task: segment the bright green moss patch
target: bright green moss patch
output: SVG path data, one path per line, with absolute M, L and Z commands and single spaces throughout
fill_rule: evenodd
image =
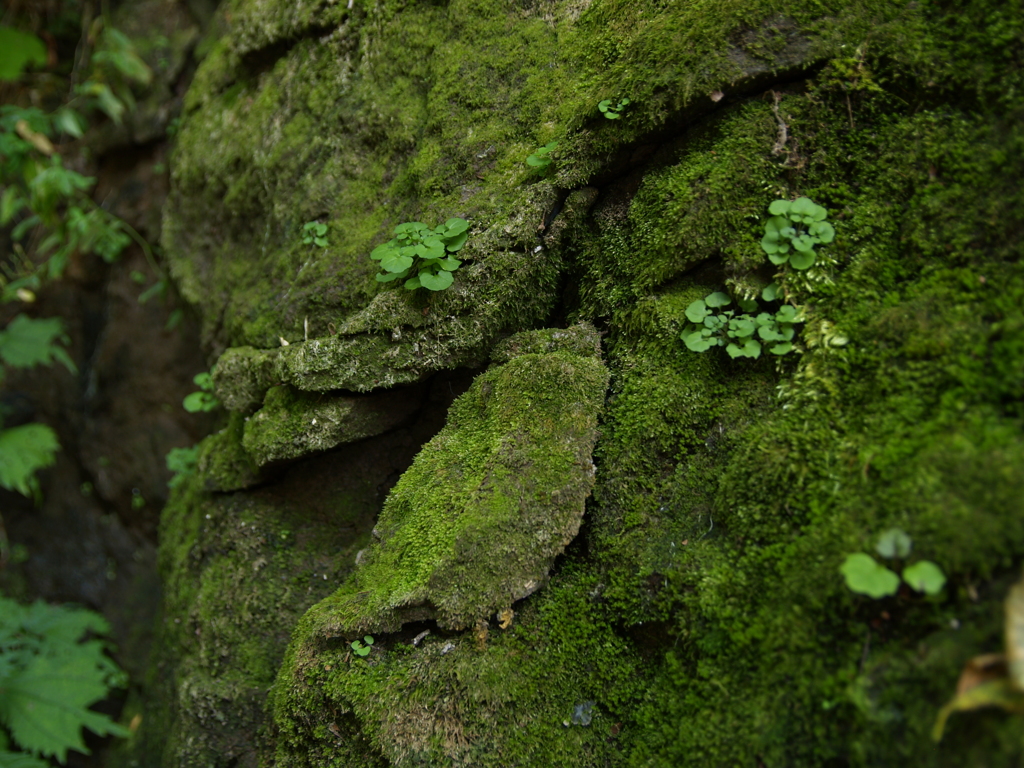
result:
M 259 467 L 274 461 L 290 459 L 331 448 L 342 443 L 352 442 L 385 432 L 408 418 L 422 403 L 422 393 L 415 389 L 398 389 L 369 396 L 357 397 L 338 395 L 298 393 L 285 385 L 269 389 L 262 408 L 246 421 L 242 443 L 246 452 Z
M 555 583 L 521 605 L 504 629 L 494 623 L 478 625 L 476 632 L 450 636 L 435 629 L 412 646 L 411 636 L 376 638 L 373 650 L 364 660 L 348 653 L 348 644 L 293 644 L 274 693 L 278 739 L 277 760 L 299 766 L 318 765 L 328 761 L 340 766 L 385 765 L 395 766 L 465 764 L 484 766 L 621 764 L 638 731 L 635 715 L 651 670 L 631 641 L 617 630 L 615 614 L 602 599 L 602 584 L 572 565 Z M 367 741 L 345 738 L 338 745 L 337 732 L 347 733 L 358 722 Z M 575 714 L 585 706 L 591 717 L 585 726 Z M 297 635 L 301 639 L 312 628 L 306 620 Z
M 552 344 L 552 352 L 519 354 L 478 377 L 468 392 L 452 404 L 445 429 L 425 445 L 389 496 L 377 522 L 374 541 L 351 583 L 315 610 L 336 632 L 396 631 L 403 623 L 430 617 L 446 628 L 466 628 L 536 591 L 545 581 L 553 561 L 576 535 L 593 481 L 593 467 L 590 458 L 608 379 L 593 330 L 582 326 L 564 334 L 568 349 L 563 352 L 555 331 L 527 332 L 509 340 L 510 348 Z M 586 356 L 577 355 L 578 337 L 590 335 Z

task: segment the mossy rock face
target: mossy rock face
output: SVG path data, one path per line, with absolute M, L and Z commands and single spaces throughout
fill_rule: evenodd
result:
M 205 317 L 218 395 L 233 414 L 228 428 L 207 445 L 196 486 L 165 514 L 166 609 L 183 691 L 229 691 L 242 730 L 260 730 L 259 760 L 286 766 L 596 765 L 1017 766 L 1024 757 L 1020 720 L 1001 712 L 954 713 L 937 749 L 930 732 L 967 659 L 1002 647 L 1002 602 L 1024 559 L 1024 192 L 1024 81 L 1020 3 L 790 3 L 785 18 L 764 2 L 673 5 L 554 2 L 295 6 L 239 0 L 230 10 L 233 29 L 204 63 L 189 97 L 165 239 L 180 286 Z M 254 483 L 243 426 L 281 397 L 280 424 L 298 423 L 320 397 L 383 396 L 418 383 L 426 393 L 423 409 L 392 429 L 313 457 L 314 443 L 299 444 L 282 478 L 223 498 L 209 493 Z M 266 515 L 293 509 L 334 569 L 320 591 L 270 599 L 299 564 L 282 562 L 274 580 L 251 579 L 228 527 L 198 534 L 211 505 L 245 505 L 258 494 Z M 686 349 L 687 306 L 715 291 L 753 300 L 769 282 L 802 317 L 792 353 L 752 360 Z M 375 286 L 368 254 L 400 221 L 439 221 L 462 214 L 473 227 L 453 288 L 436 294 Z M 873 553 L 879 533 L 894 526 L 909 533 L 913 557 L 935 561 L 949 580 L 937 597 L 905 589 L 878 601 L 851 592 L 838 569 L 849 553 Z M 826 209 L 836 234 L 807 271 L 772 265 L 760 245 L 771 201 L 805 196 Z M 368 484 L 359 492 L 361 523 L 339 534 L 348 501 L 303 507 L 287 478 L 330 463 L 353 483 L 356 458 Z M 205 604 L 230 614 L 230 603 L 275 605 L 281 633 L 259 639 L 259 624 L 233 635 L 221 624 L 177 626 Z M 215 731 L 182 699 L 178 743 L 215 743 Z M 313 218 L 331 224 L 327 249 L 300 246 L 298 229 Z M 524 165 L 531 151 L 558 139 L 546 176 Z M 271 721 L 246 719 L 272 678 Z M 605 119 L 596 104 L 628 95 L 621 118 Z M 197 646 L 195 628 L 214 637 L 223 660 Z M 473 368 L 457 393 L 446 370 Z M 350 645 L 369 633 L 375 641 L 365 657 Z M 262 651 L 235 660 L 231 644 Z
M 291 459 L 383 433 L 405 420 L 420 407 L 423 397 L 422 389 L 398 389 L 361 397 L 340 395 L 296 393 L 284 384 L 268 390 L 261 409 L 245 422 L 242 446 L 260 468 L 271 462 Z
M 477 377 L 470 390 L 453 403 L 445 429 L 427 443 L 388 497 L 373 533 L 375 541 L 363 554 L 355 579 L 313 611 L 323 618 L 323 633 L 353 635 L 364 632 L 396 631 L 407 622 L 429 619 L 450 630 L 470 627 L 535 592 L 546 582 L 552 564 L 578 532 L 595 474 L 591 457 L 608 379 L 593 328 L 584 326 L 564 331 L 525 332 L 507 341 L 508 361 Z M 548 350 L 539 354 L 517 351 L 533 348 Z

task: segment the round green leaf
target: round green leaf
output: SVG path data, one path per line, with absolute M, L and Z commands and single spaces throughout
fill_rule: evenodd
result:
M 811 267 L 814 263 L 816 259 L 816 254 L 812 251 L 805 253 L 796 253 L 789 257 L 789 262 L 794 269 L 805 270 Z
M 880 564 L 867 554 L 861 553 L 854 553 L 847 556 L 840 570 L 849 588 L 856 593 L 866 595 L 876 599 L 895 594 L 899 586 L 900 581 L 898 576 L 892 571 Z
M 773 345 L 770 349 L 770 353 L 777 355 L 783 355 L 789 352 L 793 349 L 793 345 L 787 341 L 780 344 Z
M 720 292 L 715 292 L 705 297 L 705 302 L 708 307 L 718 308 L 719 307 L 726 306 L 731 303 L 731 299 L 726 293 Z
M 392 251 L 389 252 L 380 260 L 381 266 L 386 272 L 400 272 L 409 268 L 413 265 L 413 258 L 404 254 L 400 251 Z
M 184 398 L 183 405 L 186 411 L 191 412 L 211 411 L 219 406 L 220 402 L 213 394 L 203 391 L 192 393 Z
M 438 291 L 443 290 L 451 286 L 454 280 L 450 271 L 441 271 L 436 273 L 426 272 L 419 273 L 419 281 L 422 286 L 432 291 Z
M 738 299 L 737 302 L 738 306 L 745 312 L 752 312 L 756 311 L 758 306 L 756 301 L 752 299 Z
M 775 313 L 775 320 L 780 323 L 791 323 L 796 322 L 798 315 L 798 310 L 794 307 L 790 305 L 784 305 Z
M 451 272 L 456 270 L 461 266 L 462 262 L 454 257 L 448 257 L 439 261 L 439 265 L 443 270 Z
M 819 207 L 814 204 L 809 198 L 803 197 L 798 197 L 791 205 L 789 213 L 791 217 L 796 216 L 802 217 L 809 216 L 813 216 L 815 212 Z
M 396 273 L 391 273 L 377 274 L 375 277 L 376 281 L 383 283 L 390 282 L 399 279 L 405 279 L 408 275 L 410 270 L 407 269 Z
M 929 595 L 934 595 L 941 591 L 946 581 L 946 577 L 940 568 L 932 562 L 925 559 L 903 569 L 903 580 L 914 589 Z
M 877 553 L 884 558 L 891 559 L 898 557 L 903 558 L 910 554 L 912 547 L 912 541 L 909 535 L 899 528 L 890 528 L 882 533 L 879 538 L 875 548 Z
M 741 316 L 732 319 L 729 324 L 729 333 L 734 338 L 744 338 L 752 336 L 755 331 L 755 324 L 748 316 Z
M 710 314 L 704 301 L 702 300 L 696 300 L 689 305 L 685 312 L 687 319 L 694 323 L 700 323 L 704 321 L 706 317 Z
M 792 204 L 791 201 L 781 199 L 777 199 L 770 204 L 769 211 L 773 216 L 784 216 L 789 213 L 790 208 Z
M 461 249 L 468 237 L 468 232 L 464 231 L 454 235 L 445 236 L 446 250 L 453 253 Z
M 761 296 L 764 301 L 773 301 L 781 295 L 781 288 L 777 282 L 772 282 L 762 290 Z
M 421 287 L 421 283 L 418 275 L 412 277 L 405 281 L 404 288 L 408 290 L 413 290 L 417 289 Z
M 819 221 L 810 225 L 808 229 L 809 234 L 815 237 L 821 243 L 830 243 L 834 240 L 835 232 L 833 226 L 829 223 L 825 221 Z
M 803 235 L 798 235 L 792 239 L 792 247 L 798 252 L 802 254 L 809 253 L 813 253 L 814 244 L 814 239 L 805 234 Z
M 394 251 L 395 249 L 392 244 L 393 241 L 378 246 L 374 248 L 369 257 L 374 260 L 380 260 L 390 252 Z
M 777 249 L 777 252 L 768 252 L 769 259 L 773 264 L 781 266 L 789 261 L 790 257 L 788 254 L 789 250 L 788 246 L 783 246 L 785 247 Z
M 535 153 L 526 158 L 526 163 L 532 167 L 545 167 L 551 164 L 551 159 L 539 157 Z

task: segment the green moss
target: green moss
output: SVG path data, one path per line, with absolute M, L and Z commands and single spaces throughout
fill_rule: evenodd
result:
M 298 393 L 286 386 L 277 386 L 268 391 L 262 408 L 246 421 L 242 443 L 246 452 L 260 467 L 274 461 L 289 459 L 332 448 L 342 443 L 352 442 L 385 432 L 408 418 L 421 404 L 422 394 L 415 390 L 397 390 L 364 397 L 317 395 Z
M 460 763 L 483 766 L 620 764 L 625 750 L 637 734 L 634 715 L 650 671 L 630 640 L 616 631 L 616 619 L 601 599 L 602 584 L 570 564 L 553 585 L 522 605 L 506 629 L 479 626 L 475 635 L 448 636 L 435 630 L 413 647 L 409 637 L 375 637 L 374 651 L 364 660 L 349 654 L 347 644 L 293 645 L 274 693 L 278 733 L 277 761 L 293 765 L 438 765 Z M 585 726 L 573 721 L 576 706 L 592 703 L 593 721 Z M 366 741 L 347 736 L 357 722 Z M 298 636 L 309 630 L 308 617 Z
M 1023 553 L 1024 286 L 1019 267 L 1023 226 L 1019 3 L 800 3 L 784 9 L 762 2 L 657 7 L 623 2 L 513 4 L 460 1 L 447 6 L 359 6 L 317 44 L 300 39 L 274 62 L 252 55 L 302 30 L 255 1 L 237 6 L 236 39 L 208 59 L 180 152 L 167 238 L 185 294 L 204 305 L 209 339 L 218 346 L 256 344 L 223 355 L 215 375 L 222 400 L 239 413 L 258 409 L 270 389 L 308 405 L 306 392 L 367 391 L 425 379 L 440 368 L 496 362 L 451 409 L 449 423 L 394 486 L 362 569 L 295 625 L 298 601 L 243 580 L 245 546 L 230 529 L 204 530 L 201 513 L 213 503 L 192 487 L 166 513 L 165 554 L 171 638 L 188 660 L 178 691 L 199 691 L 195 711 L 221 693 L 240 704 L 273 673 L 285 634 L 293 637 L 274 690 L 275 729 L 262 753 L 295 765 L 869 765 L 1016 765 L 1024 753 L 1018 721 L 990 711 L 957 716 L 939 749 L 928 741 L 932 720 L 967 658 L 999 649 L 1000 598 Z M 774 277 L 805 313 L 797 355 L 753 361 L 690 352 L 679 339 L 687 303 L 723 287 L 748 296 Z M 458 212 L 474 223 L 466 263 L 451 291 L 429 297 L 374 287 L 365 253 L 403 219 L 440 220 Z M 850 593 L 837 569 L 847 553 L 869 550 L 877 532 L 895 524 L 912 534 L 916 553 L 938 563 L 951 580 L 934 600 L 905 591 L 878 603 Z M 807 273 L 771 269 L 757 246 L 770 201 L 802 194 L 827 207 L 838 236 Z M 218 615 L 272 604 L 281 628 L 270 649 L 220 623 Z M 579 538 L 535 593 L 580 520 L 593 432 L 608 372 L 611 391 L 595 454 L 598 477 Z M 594 336 L 554 329 L 500 341 L 559 312 L 606 329 L 607 372 L 596 361 Z M 332 249 L 309 255 L 290 234 L 313 216 L 332 222 Z M 532 149 L 559 138 L 553 180 L 535 181 L 521 162 Z M 617 95 L 633 100 L 621 121 L 600 118 L 596 102 Z M 347 654 L 355 631 L 377 633 L 366 660 Z M 596 701 L 592 726 L 571 725 L 573 706 Z M 486 624 L 520 597 L 510 629 Z M 439 629 L 413 647 L 424 620 L 481 634 Z M 564 190 L 581 186 L 550 221 Z M 247 501 L 232 510 L 250 525 Z
M 577 532 L 594 477 L 590 456 L 607 381 L 593 329 L 582 327 L 569 332 L 527 332 L 509 340 L 509 350 L 550 346 L 553 352 L 519 354 L 478 377 L 450 409 L 447 426 L 425 446 L 388 497 L 375 528 L 376 539 L 352 581 L 314 610 L 329 632 L 397 631 L 404 622 L 433 617 L 444 627 L 465 628 L 534 592 L 542 585 L 553 562 Z M 573 354 L 582 347 L 588 356 Z

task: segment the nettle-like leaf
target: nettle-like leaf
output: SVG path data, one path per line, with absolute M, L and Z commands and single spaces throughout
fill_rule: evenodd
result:
M 854 553 L 847 556 L 840 570 L 848 586 L 853 592 L 866 595 L 876 599 L 893 595 L 897 592 L 900 582 L 899 576 L 889 569 L 881 565 L 870 556 L 863 553 Z
M 0 430 L 0 487 L 17 492 L 29 497 L 33 496 L 38 487 L 34 475 L 36 471 L 53 465 L 60 446 L 55 433 L 47 426 L 35 423 Z
M 40 602 L 26 607 L 0 597 L 0 656 L 6 661 L 0 668 L 0 721 L 19 747 L 31 754 L 54 757 L 63 764 L 70 748 L 89 755 L 80 730 L 85 727 L 100 735 L 127 736 L 130 732 L 106 716 L 89 710 L 90 706 L 108 695 L 111 688 L 125 685 L 124 675 L 105 654 L 103 642 L 95 639 L 81 641 L 86 632 L 105 633 L 110 629 L 101 616 L 85 609 L 50 606 Z
M 18 314 L 0 334 L 0 360 L 7 365 L 20 368 L 32 367 L 38 364 L 48 365 L 55 361 L 60 361 L 70 372 L 77 372 L 76 367 L 60 343 L 67 343 L 67 337 L 64 332 L 62 321 L 58 318 L 31 319 L 23 314 Z
M 47 61 L 47 52 L 45 44 L 35 35 L 5 26 L 0 26 L 0 80 L 16 80 L 29 65 L 44 66 Z

